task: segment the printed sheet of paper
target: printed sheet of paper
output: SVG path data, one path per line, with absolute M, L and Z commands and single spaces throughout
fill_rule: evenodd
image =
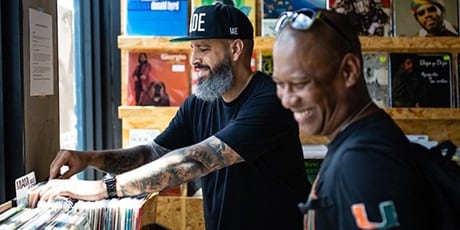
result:
M 52 15 L 30 8 L 29 11 L 29 19 L 30 63 L 30 92 L 31 96 L 39 96 L 52 95 L 54 94 L 53 87 L 53 55 L 52 20 Z

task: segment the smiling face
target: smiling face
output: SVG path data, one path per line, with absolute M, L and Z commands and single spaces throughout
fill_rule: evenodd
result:
M 419 6 L 416 11 L 415 16 L 420 25 L 431 34 L 435 33 L 441 28 L 442 24 L 443 17 L 441 9 L 435 5 L 433 4 L 426 4 Z
M 231 89 L 234 79 L 232 68 L 232 61 L 230 55 L 227 50 L 230 41 L 221 39 L 207 39 L 205 40 L 196 40 L 191 42 L 192 48 L 193 49 L 192 54 L 191 63 L 197 72 L 198 77 L 195 95 L 204 100 L 212 101 L 218 98 Z
M 281 101 L 283 106 L 294 112 L 294 116 L 299 125 L 302 132 L 307 135 L 331 135 L 337 131 L 343 121 L 341 117 L 346 111 L 346 91 L 344 88 L 344 78 L 340 77 L 343 64 L 341 56 L 332 52 L 325 52 L 326 48 L 317 42 L 318 40 L 314 38 L 311 34 L 295 31 L 287 28 L 278 38 L 274 45 L 273 52 L 274 71 L 273 76 L 274 80 L 277 85 L 277 94 Z

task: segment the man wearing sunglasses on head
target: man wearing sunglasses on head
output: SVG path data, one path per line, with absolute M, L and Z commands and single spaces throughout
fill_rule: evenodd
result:
M 298 206 L 304 215 L 304 228 L 325 230 L 338 229 L 348 230 L 357 229 L 438 229 L 430 225 L 430 217 L 427 212 L 430 208 L 421 192 L 425 189 L 423 180 L 419 178 L 416 167 L 407 151 L 410 143 L 403 132 L 385 111 L 375 105 L 369 95 L 363 73 L 363 64 L 360 41 L 350 19 L 345 15 L 330 11 L 304 9 L 294 12 L 287 12 L 280 16 L 276 25 L 277 35 L 273 49 L 274 72 L 273 78 L 277 86 L 277 94 L 283 106 L 293 112 L 303 134 L 326 136 L 329 140 L 327 152 L 313 186 L 307 202 Z
M 458 31 L 457 27 L 445 19 L 444 20 L 445 12 L 445 8 L 443 0 L 412 0 L 410 6 L 412 14 L 421 27 L 417 35 L 422 37 L 429 36 L 458 36 Z

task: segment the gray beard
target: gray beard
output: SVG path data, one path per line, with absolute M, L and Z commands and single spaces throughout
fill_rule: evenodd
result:
M 217 99 L 230 89 L 233 84 L 234 79 L 232 70 L 231 69 L 231 65 L 229 59 L 226 59 L 221 65 L 217 65 L 214 70 L 210 69 L 210 77 L 206 79 L 202 78 L 198 79 L 198 82 L 196 86 L 195 93 L 194 93 L 197 98 L 207 101 L 213 101 Z

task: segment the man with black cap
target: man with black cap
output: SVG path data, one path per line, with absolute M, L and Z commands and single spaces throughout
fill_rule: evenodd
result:
M 40 194 L 42 200 L 51 200 L 59 194 L 85 200 L 94 200 L 156 192 L 168 187 L 175 186 L 201 177 L 205 223 L 207 230 L 218 229 L 302 229 L 302 216 L 297 207 L 298 203 L 306 200 L 310 187 L 305 170 L 298 126 L 289 110 L 283 108 L 275 93 L 275 85 L 270 77 L 260 72 L 252 72 L 250 66 L 253 44 L 254 30 L 247 16 L 234 7 L 218 3 L 197 8 L 191 17 L 188 37 L 173 39 L 174 42 L 190 40 L 192 49 L 191 63 L 198 72 L 199 77 L 195 95 L 191 95 L 183 104 L 167 128 L 149 144 L 125 149 L 85 152 L 66 150 L 60 151 L 51 165 L 50 178 L 58 178 L 58 172 L 62 165 L 69 165 L 70 169 L 60 178 L 67 178 L 89 166 L 117 175 L 100 181 L 50 180 Z

